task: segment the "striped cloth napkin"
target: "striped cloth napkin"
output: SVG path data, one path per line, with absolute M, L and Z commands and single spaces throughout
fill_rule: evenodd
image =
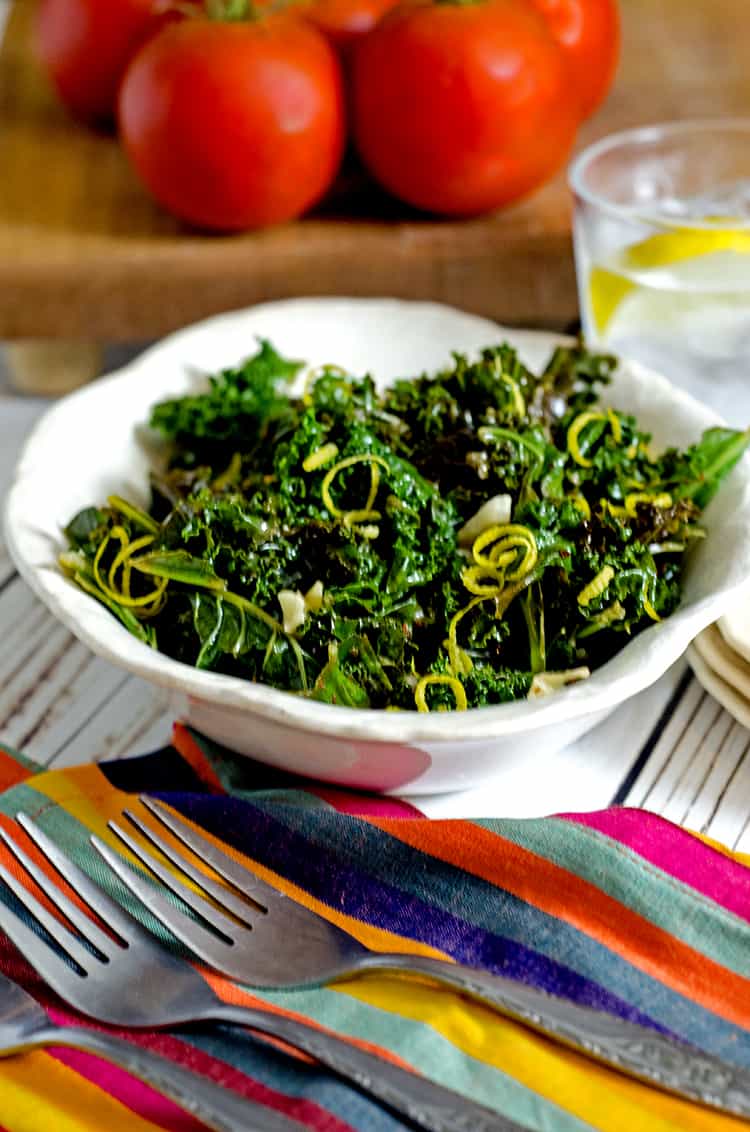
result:
M 29 814 L 98 880 L 103 872 L 87 843 L 91 831 L 117 846 L 105 823 L 143 792 L 155 794 L 253 863 L 260 875 L 375 948 L 451 956 L 672 1034 L 747 1068 L 750 1063 L 750 862 L 646 812 L 623 808 L 537 820 L 429 821 L 400 801 L 356 795 L 283 777 L 230 754 L 178 725 L 172 747 L 142 758 L 44 773 L 10 750 L 0 754 L 0 821 L 10 830 L 17 811 Z M 745 1128 L 744 1123 L 683 1102 L 617 1075 L 447 991 L 382 975 L 308 991 L 257 993 L 212 976 L 212 983 L 226 999 L 306 1018 L 497 1109 L 538 1132 L 578 1132 L 593 1128 L 617 1132 L 706 1132 Z M 0 1061 L 0 1126 L 4 1132 L 155 1132 L 198 1132 L 197 1122 L 126 1075 L 87 1055 L 56 1049 Z M 186 1028 L 167 1033 L 130 1033 L 128 1037 L 322 1132 L 392 1132 L 403 1125 L 356 1092 L 307 1062 L 252 1040 L 239 1030 Z M 10 944 L 0 937 L 0 968 L 27 986 L 60 1022 L 87 1025 L 48 993 Z

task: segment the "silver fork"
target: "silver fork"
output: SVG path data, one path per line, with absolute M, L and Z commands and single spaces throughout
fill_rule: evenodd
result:
M 435 1132 L 521 1132 L 521 1126 L 484 1106 L 301 1021 L 223 1002 L 194 967 L 162 946 L 61 851 L 30 818 L 18 814 L 17 821 L 58 872 L 104 924 L 118 937 L 114 941 L 59 890 L 2 828 L 0 837 L 22 866 L 75 930 L 71 931 L 0 864 L 0 878 L 72 962 L 67 962 L 6 906 L 0 905 L 0 927 L 22 952 L 29 963 L 66 1002 L 99 1021 L 119 1026 L 156 1028 L 197 1021 L 222 1021 L 237 1024 L 284 1041 L 420 1127 Z
M 72 1027 L 64 1027 L 53 1022 L 39 1003 L 20 986 L 0 973 L 0 1059 L 37 1049 L 59 1046 L 80 1050 L 97 1056 L 126 1071 L 195 1116 L 215 1132 L 301 1132 L 303 1125 L 267 1107 L 233 1093 L 150 1051 L 142 1049 L 116 1036 Z
M 150 813 L 224 882 L 214 879 L 130 810 L 123 814 L 150 844 L 207 895 L 209 901 L 178 879 L 146 846 L 115 821 L 108 826 L 153 875 L 183 901 L 207 926 L 187 915 L 154 884 L 96 837 L 91 842 L 117 875 L 150 912 L 205 963 L 245 984 L 278 989 L 316 985 L 361 972 L 382 971 L 425 977 L 458 990 L 537 1031 L 626 1074 L 690 1100 L 750 1118 L 750 1072 L 686 1046 L 651 1029 L 551 995 L 499 975 L 424 956 L 372 952 L 346 932 L 292 900 L 240 864 L 155 799 L 140 798 Z

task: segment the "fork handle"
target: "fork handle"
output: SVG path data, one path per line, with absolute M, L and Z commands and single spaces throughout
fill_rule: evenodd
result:
M 499 975 L 424 956 L 371 952 L 356 959 L 356 972 L 378 971 L 421 976 L 451 987 L 517 1021 L 621 1072 L 699 1103 L 746 1118 L 750 1117 L 750 1074 L 747 1070 L 696 1050 L 647 1027 L 563 999 Z
M 276 1038 L 314 1058 L 318 1063 L 409 1120 L 411 1124 L 431 1132 L 524 1132 L 522 1126 L 508 1118 L 428 1079 L 353 1045 L 341 1038 L 294 1019 L 247 1007 L 234 1006 L 217 1002 L 205 1018 L 237 1024 Z
M 54 1026 L 38 1030 L 20 1043 L 17 1051 L 58 1046 L 76 1049 L 96 1056 L 124 1070 L 179 1106 L 215 1132 L 301 1132 L 303 1126 L 297 1121 L 229 1090 L 148 1050 L 143 1049 L 113 1035 L 89 1030 Z

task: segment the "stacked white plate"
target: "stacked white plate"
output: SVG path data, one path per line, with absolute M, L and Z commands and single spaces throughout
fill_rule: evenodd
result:
M 688 650 L 688 659 L 698 680 L 714 698 L 744 726 L 750 728 L 750 591 L 745 591 L 743 596 L 736 601 L 732 610 L 718 621 L 700 633 Z

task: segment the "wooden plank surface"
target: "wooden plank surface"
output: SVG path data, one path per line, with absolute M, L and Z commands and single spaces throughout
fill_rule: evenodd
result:
M 562 326 L 576 316 L 568 194 L 562 177 L 524 204 L 493 217 L 463 223 L 422 218 L 389 201 L 351 168 L 321 213 L 297 223 L 239 237 L 213 237 L 186 230 L 152 204 L 133 178 L 114 140 L 73 125 L 55 101 L 29 50 L 34 0 L 16 0 L 0 55 L 0 338 L 51 337 L 121 340 L 148 339 L 214 312 L 262 300 L 298 294 L 386 294 L 442 300 L 514 324 Z M 581 131 L 580 144 L 625 125 L 693 115 L 745 113 L 750 102 L 746 0 L 623 0 L 624 55 L 616 87 L 605 109 Z

